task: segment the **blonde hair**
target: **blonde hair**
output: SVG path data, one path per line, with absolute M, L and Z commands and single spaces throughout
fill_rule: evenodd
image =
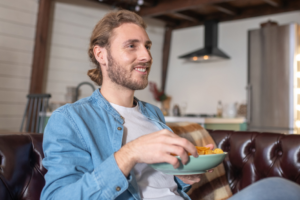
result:
M 140 16 L 133 12 L 125 10 L 121 10 L 117 11 L 114 11 L 107 14 L 98 22 L 93 31 L 90 40 L 90 45 L 88 50 L 88 54 L 92 63 L 94 63 L 96 68 L 94 69 L 89 70 L 87 74 L 91 79 L 93 81 L 98 85 L 101 86 L 102 84 L 102 73 L 99 62 L 96 59 L 93 50 L 96 45 L 101 46 L 99 47 L 104 47 L 109 50 L 110 44 L 110 39 L 112 35 L 113 29 L 117 28 L 118 27 L 124 23 L 132 23 L 136 24 L 145 29 L 146 25 L 144 21 Z

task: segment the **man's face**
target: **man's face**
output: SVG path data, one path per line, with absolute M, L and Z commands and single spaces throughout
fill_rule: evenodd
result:
M 108 76 L 112 81 L 122 86 L 132 90 L 137 90 L 144 89 L 148 84 L 148 77 L 152 63 L 152 59 L 150 51 L 151 45 L 152 44 L 147 34 L 144 29 L 139 26 L 135 24 L 130 23 L 126 23 L 113 30 L 113 34 L 110 41 L 110 46 L 107 50 L 107 54 L 108 68 L 107 67 Z

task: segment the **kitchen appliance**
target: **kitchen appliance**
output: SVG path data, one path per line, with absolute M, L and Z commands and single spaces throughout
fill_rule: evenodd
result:
M 248 102 L 247 115 L 248 130 L 253 131 L 295 133 L 299 133 L 300 121 L 299 109 L 300 101 L 299 94 L 300 78 L 298 78 L 300 68 L 300 64 L 297 60 L 299 54 L 300 26 L 296 24 L 289 24 L 280 26 L 266 26 L 256 30 L 250 30 L 248 33 L 248 74 L 247 99 Z
M 218 47 L 218 22 L 215 20 L 208 20 L 204 22 L 205 33 L 203 34 L 205 35 L 204 40 L 204 48 L 199 49 L 181 56 L 179 56 L 179 58 L 188 59 L 189 61 L 198 62 L 206 62 L 220 60 L 229 59 L 230 57 L 220 49 Z

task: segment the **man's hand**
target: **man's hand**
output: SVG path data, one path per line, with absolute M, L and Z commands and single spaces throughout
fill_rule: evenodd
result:
M 180 162 L 176 157 L 171 155 L 171 153 L 180 156 L 183 164 L 187 163 L 189 159 L 188 153 L 187 152 L 191 153 L 194 157 L 198 157 L 197 151 L 194 145 L 186 139 L 182 138 L 168 130 L 164 129 L 153 133 L 142 136 L 128 143 L 122 147 L 119 151 L 115 153 L 115 158 L 118 165 L 121 170 L 126 177 L 130 171 L 136 163 L 145 163 L 149 164 L 165 162 L 170 163 L 175 168 L 180 167 Z
M 184 183 L 189 184 L 191 185 L 195 183 L 200 182 L 200 178 L 201 174 L 196 174 L 198 175 L 176 175 L 176 177 L 177 177 L 183 181 Z M 214 145 L 213 144 L 209 144 L 204 147 L 208 147 L 212 150 L 214 147 Z M 213 169 L 209 169 L 211 170 L 208 170 L 208 172 L 213 172 Z

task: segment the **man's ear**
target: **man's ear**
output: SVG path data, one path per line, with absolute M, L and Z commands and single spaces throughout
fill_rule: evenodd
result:
M 107 66 L 107 52 L 106 48 L 98 46 L 99 45 L 95 45 L 93 49 L 93 51 L 95 58 L 100 64 L 102 66 Z

